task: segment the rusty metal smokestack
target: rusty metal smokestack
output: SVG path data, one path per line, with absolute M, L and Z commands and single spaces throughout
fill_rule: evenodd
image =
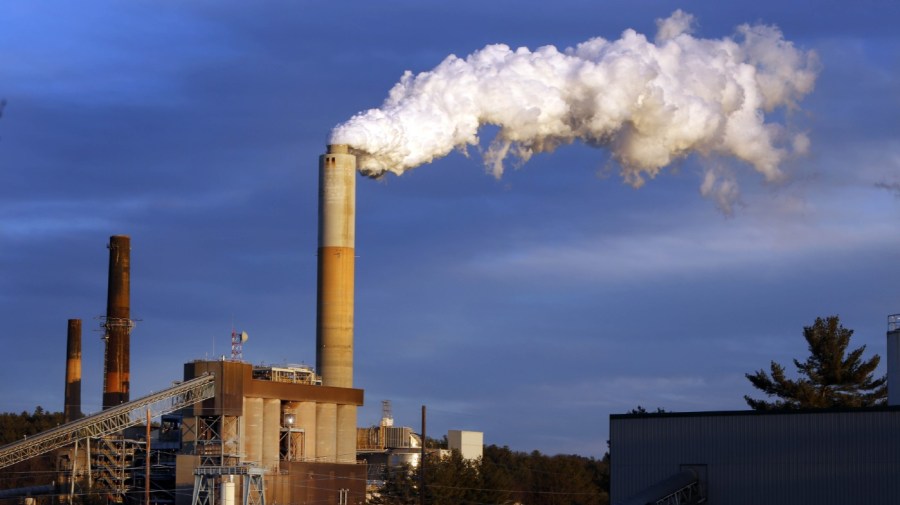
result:
M 108 247 L 110 252 L 109 261 L 107 313 L 104 325 L 105 331 L 105 341 L 103 407 L 105 409 L 129 401 L 130 375 L 130 333 L 132 326 L 130 315 L 130 237 L 122 235 L 111 236 Z
M 356 157 L 349 153 L 348 145 L 328 145 L 327 153 L 319 157 L 319 223 L 318 234 L 317 339 L 316 365 L 324 386 L 353 387 L 354 282 L 355 256 L 355 195 Z
M 69 422 L 78 419 L 82 417 L 81 406 L 81 389 L 82 367 L 81 335 L 82 323 L 80 319 L 68 319 L 67 344 L 66 377 L 64 400 L 64 422 Z

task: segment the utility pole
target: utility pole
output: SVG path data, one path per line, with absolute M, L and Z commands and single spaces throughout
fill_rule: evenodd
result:
M 146 440 L 145 463 L 145 505 L 150 505 L 150 477 L 151 459 L 150 455 L 151 445 L 151 412 L 149 407 L 146 412 Z
M 426 463 L 426 406 L 422 404 L 421 417 L 421 434 L 422 438 L 421 445 L 420 468 L 420 505 L 425 505 L 426 483 L 425 479 Z
M 71 476 L 70 489 L 68 501 L 69 505 L 73 505 L 73 501 L 75 486 L 76 474 L 76 470 L 78 458 L 78 440 L 76 440 L 74 445 L 74 449 L 72 461 L 72 469 Z

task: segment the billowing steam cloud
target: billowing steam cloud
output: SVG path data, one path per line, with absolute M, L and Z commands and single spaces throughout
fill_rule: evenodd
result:
M 804 152 L 810 143 L 803 134 L 789 135 L 781 125 L 765 122 L 765 114 L 779 108 L 794 109 L 796 102 L 813 89 L 817 68 L 816 54 L 796 49 L 776 27 L 741 25 L 735 37 L 714 40 L 691 37 L 693 17 L 679 10 L 666 19 L 657 21 L 658 33 L 654 43 L 632 30 L 626 30 L 619 40 L 592 39 L 561 52 L 552 46 L 512 49 L 504 45 L 490 45 L 463 59 L 450 55 L 433 70 L 414 75 L 408 70 L 390 92 L 382 107 L 362 112 L 334 129 L 329 143 L 350 145 L 358 154 L 358 165 L 364 174 L 376 177 L 388 171 L 398 174 L 470 145 L 478 145 L 481 125 L 496 125 L 500 128 L 483 158 L 494 175 L 500 177 L 509 154 L 525 162 L 535 153 L 547 152 L 576 140 L 609 149 L 622 168 L 623 179 L 637 187 L 675 160 L 695 152 L 705 156 L 733 156 L 750 164 L 770 182 L 783 177 L 778 165 L 793 152 Z M 736 194 L 736 186 L 725 170 L 710 164 L 700 191 L 726 200 Z

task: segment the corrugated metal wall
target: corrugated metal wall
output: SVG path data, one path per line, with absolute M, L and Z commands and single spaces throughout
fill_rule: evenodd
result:
M 611 498 L 615 504 L 672 475 L 687 465 L 706 465 L 708 504 L 748 505 L 769 504 L 900 504 L 900 409 L 885 408 L 873 410 L 770 413 L 744 412 L 644 415 L 613 415 L 610 420 L 611 460 Z

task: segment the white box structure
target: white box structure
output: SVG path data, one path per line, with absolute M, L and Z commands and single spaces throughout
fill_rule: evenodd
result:
M 475 460 L 483 456 L 483 432 L 455 430 L 448 430 L 448 449 L 459 451 L 464 459 L 471 460 Z

